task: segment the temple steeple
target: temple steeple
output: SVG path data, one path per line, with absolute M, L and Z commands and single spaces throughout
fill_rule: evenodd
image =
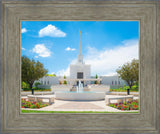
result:
M 78 63 L 83 64 L 83 56 L 81 52 L 81 31 L 79 31 L 80 36 L 79 34 L 80 37 L 79 42 L 79 50 L 78 59 Z
M 79 55 L 81 55 L 81 31 L 79 31 L 80 32 L 79 35 L 80 33 L 79 37 L 80 35 L 79 39 L 80 37 L 79 42 Z

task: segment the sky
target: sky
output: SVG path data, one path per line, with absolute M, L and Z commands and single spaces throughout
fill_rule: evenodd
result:
M 79 50 L 79 31 L 81 31 L 81 38 L 82 52 L 84 59 L 85 64 L 91 64 L 91 75 L 94 76 L 97 74 L 99 76 L 107 76 L 116 75 L 116 70 L 125 63 L 130 62 L 134 59 L 139 59 L 139 21 L 21 21 L 21 55 L 24 56 L 24 55 L 31 59 L 37 60 L 44 64 L 44 68 L 48 69 L 48 74 L 55 74 L 58 76 L 69 76 L 69 64 L 76 64 L 77 57 Z

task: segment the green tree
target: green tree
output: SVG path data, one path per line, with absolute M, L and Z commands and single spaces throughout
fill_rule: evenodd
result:
M 139 60 L 133 59 L 132 62 L 129 62 L 123 65 L 121 66 L 123 67 L 118 67 L 120 68 L 115 71 L 119 74 L 119 77 L 125 81 L 126 81 L 127 85 L 128 83 L 129 89 L 131 89 L 133 85 L 138 83 L 139 79 Z
M 56 77 L 56 74 L 47 74 L 44 76 Z
M 95 77 L 97 80 L 98 76 L 97 73 Z
M 22 72 L 21 70 L 22 76 L 22 81 L 23 81 L 29 84 L 29 88 L 32 89 L 32 88 L 34 81 L 39 79 L 46 75 L 48 71 L 44 68 L 42 63 L 38 61 L 36 63 L 33 59 L 31 60 L 27 57 L 26 56 L 22 56 L 22 60 L 21 64 Z
M 67 84 L 67 82 L 68 81 L 64 80 L 63 83 L 63 84 Z M 66 76 L 64 74 L 64 78 L 65 80 L 66 79 Z
M 39 84 L 40 85 L 42 84 L 39 82 L 35 82 L 34 84 L 37 89 Z
M 67 84 L 67 82 L 68 81 L 64 80 L 63 83 L 63 84 Z M 66 76 L 64 74 L 64 78 L 65 80 L 66 79 Z
M 98 75 L 96 73 L 95 79 L 98 79 Z M 98 81 L 94 81 L 94 84 L 98 84 Z

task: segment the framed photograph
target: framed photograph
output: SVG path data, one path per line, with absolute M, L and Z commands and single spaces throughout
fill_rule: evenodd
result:
M 60 1 L 56 0 L 50 1 L 24 1 L 18 0 L 14 1 L 8 0 L 2 0 L 2 11 L 1 58 L 2 63 L 1 72 L 1 85 L 1 112 L 2 132 L 15 133 L 36 133 L 117 133 L 159 133 L 159 29 L 159 2 L 155 0 L 151 1 L 125 1 L 121 0 L 117 1 Z
M 27 113 L 39 112 L 48 113 L 62 113 L 60 112 L 71 113 L 111 113 L 120 112 L 139 113 L 139 50 L 139 21 L 21 21 L 21 57 L 22 55 L 21 64 L 21 77 L 22 81 L 21 88 L 21 113 Z M 128 35 L 129 30 L 131 33 Z

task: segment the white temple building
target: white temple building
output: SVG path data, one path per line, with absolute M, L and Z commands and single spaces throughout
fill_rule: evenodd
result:
M 82 49 L 81 42 L 81 32 L 80 34 L 79 49 L 79 53 L 77 59 L 77 63 L 75 64 L 70 64 L 70 79 L 79 79 L 86 80 L 91 78 L 91 66 L 87 64 L 85 64 L 85 62 L 83 60 L 82 50 L 80 49 Z M 87 81 L 82 81 L 83 84 L 87 84 Z M 89 85 L 89 80 L 88 83 Z
M 39 79 L 38 82 L 39 82 L 43 85 L 40 86 L 44 88 L 44 87 L 49 88 L 54 85 L 58 85 L 63 83 L 63 81 L 67 81 L 67 85 L 70 86 L 78 85 L 79 79 L 83 84 L 83 86 L 86 86 L 90 84 L 94 84 L 95 81 L 98 81 L 99 84 L 104 85 L 108 85 L 116 88 L 121 86 L 126 85 L 125 81 L 119 78 L 117 74 L 117 76 L 98 76 L 100 77 L 96 79 L 92 76 L 91 75 L 91 65 L 85 63 L 83 59 L 82 51 L 81 38 L 81 32 L 80 32 L 79 49 L 79 53 L 77 57 L 77 62 L 74 64 L 70 64 L 70 76 L 69 76 L 64 79 L 64 76 L 54 76 L 56 77 L 48 76 L 44 76 L 44 77 Z

